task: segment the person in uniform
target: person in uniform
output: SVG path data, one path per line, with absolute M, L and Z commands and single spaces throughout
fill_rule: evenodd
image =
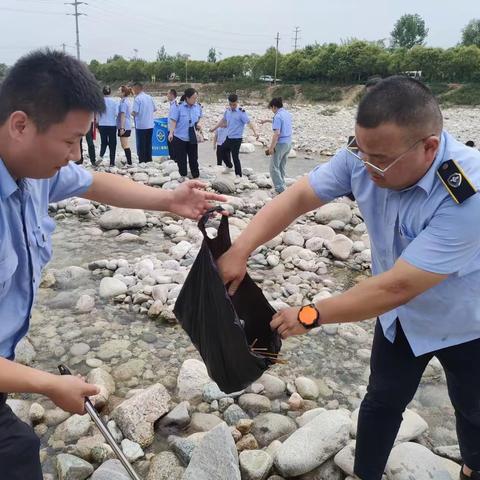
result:
M 140 163 L 152 162 L 152 139 L 154 123 L 154 113 L 156 110 L 156 106 L 152 97 L 143 91 L 143 84 L 139 82 L 135 82 L 132 87 L 135 97 L 133 104 L 132 112 L 135 122 L 137 146 L 137 152 Z
M 356 120 L 356 146 L 354 150 L 343 148 L 329 162 L 319 166 L 265 206 L 254 218 L 226 254 L 219 259 L 219 270 L 231 294 L 235 292 L 246 271 L 246 262 L 251 252 L 277 235 L 298 217 L 352 191 L 368 229 L 371 246 L 373 276 L 341 294 L 311 304 L 284 309 L 274 315 L 271 324 L 284 338 L 307 333 L 309 329 L 323 324 L 353 322 L 377 317 L 371 356 L 371 372 L 366 393 L 359 412 L 354 471 L 361 480 L 380 480 L 400 426 L 405 408 L 413 398 L 425 369 L 432 358 L 437 357 L 444 369 L 450 398 L 455 411 L 459 444 L 464 464 L 460 479 L 480 479 L 480 386 L 478 368 L 480 361 L 480 223 L 477 219 L 480 211 L 480 153 L 458 141 L 443 129 L 443 118 L 435 97 L 426 86 L 417 80 L 402 76 L 394 76 L 383 80 L 364 96 L 359 105 Z
M 7 480 L 43 480 L 39 455 L 39 440 L 31 427 L 18 419 L 6 402 L 8 393 L 35 393 L 47 396 L 59 407 L 71 413 L 84 414 L 85 397 L 99 394 L 99 389 L 76 376 L 62 376 L 28 367 L 15 362 L 15 347 L 28 331 L 32 309 L 41 279 L 42 271 L 52 254 L 52 233 L 56 224 L 48 215 L 48 204 L 75 196 L 120 207 L 174 212 L 179 215 L 197 219 L 211 207 L 211 200 L 224 201 L 223 197 L 203 191 L 204 185 L 197 181 L 185 182 L 173 192 L 146 186 L 113 174 L 88 171 L 73 162 L 80 158 L 80 139 L 89 129 L 95 112 L 103 112 L 105 105 L 100 87 L 85 65 L 73 58 L 60 52 L 45 51 L 33 52 L 20 59 L 10 70 L 0 86 L 0 393 L 0 478 Z
M 117 120 L 118 135 L 126 157 L 127 164 L 131 166 L 132 164 L 132 159 L 131 150 L 129 146 L 129 138 L 131 135 L 131 126 L 132 122 L 131 113 L 131 107 L 128 98 L 133 92 L 130 87 L 123 85 L 119 88 L 120 102 Z
M 167 100 L 169 103 L 169 110 L 168 117 L 169 119 L 173 117 L 174 115 L 174 111 L 177 107 L 178 106 L 177 101 L 177 91 L 173 88 L 168 91 L 167 96 Z M 175 156 L 174 152 L 173 143 L 172 141 L 168 141 L 168 145 L 169 155 L 170 159 L 175 160 Z M 170 126 L 170 119 L 169 121 L 169 128 Z M 169 130 L 170 132 L 170 127 Z
M 191 174 L 194 179 L 199 177 L 197 130 L 201 132 L 200 120 L 203 114 L 201 105 L 197 102 L 198 96 L 198 92 L 192 88 L 187 88 L 182 97 L 183 101 L 172 111 L 169 120 L 169 134 L 168 141 L 173 143 L 174 152 L 180 175 L 185 178 L 188 174 L 187 165 L 187 157 Z
M 270 166 L 270 174 L 276 194 L 280 194 L 286 189 L 285 180 L 285 170 L 287 159 L 291 149 L 292 137 L 292 115 L 283 106 L 283 102 L 281 96 L 273 99 L 269 103 L 269 107 L 272 111 L 274 115 L 272 122 L 272 126 L 273 134 L 270 146 L 267 150 L 267 155 L 272 155 Z
M 226 140 L 227 136 L 227 129 L 220 126 L 215 132 L 213 140 L 214 149 L 216 153 L 217 162 L 217 166 L 222 166 L 223 162 L 225 165 L 225 173 L 231 173 L 233 166 L 231 158 L 230 151 L 228 148 L 224 148 L 224 144 Z
M 105 110 L 98 115 L 98 128 L 100 133 L 101 141 L 100 153 L 99 155 L 102 160 L 108 146 L 109 149 L 110 167 L 115 166 L 116 150 L 117 143 L 116 136 L 116 128 L 119 104 L 117 100 L 111 97 L 111 89 L 109 86 L 105 86 L 103 90 L 105 106 Z
M 240 177 L 242 176 L 242 172 L 241 163 L 239 157 L 240 147 L 242 143 L 245 125 L 249 125 L 257 140 L 259 137 L 255 128 L 251 122 L 249 116 L 243 108 L 239 107 L 238 101 L 238 97 L 235 93 L 228 96 L 229 105 L 222 118 L 216 126 L 209 131 L 213 133 L 220 127 L 227 128 L 227 137 L 224 143 L 224 148 L 228 150 L 232 156 L 235 169 L 235 174 Z

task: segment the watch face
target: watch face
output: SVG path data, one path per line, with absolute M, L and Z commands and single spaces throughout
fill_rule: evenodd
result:
M 314 308 L 310 306 L 303 306 L 299 313 L 299 318 L 300 322 L 306 326 L 309 326 L 314 325 L 318 318 L 318 311 Z

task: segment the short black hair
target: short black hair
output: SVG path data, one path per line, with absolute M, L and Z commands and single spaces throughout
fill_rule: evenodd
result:
M 177 91 L 175 89 L 171 88 L 169 91 L 169 93 L 173 94 L 176 98 L 177 96 Z
M 391 76 L 381 81 L 363 97 L 359 104 L 356 121 L 359 126 L 365 128 L 374 128 L 386 123 L 392 123 L 398 126 L 421 131 L 425 134 L 439 134 L 443 127 L 443 118 L 437 101 L 428 87 L 418 80 L 404 76 Z
M 102 90 L 102 93 L 105 95 L 109 95 L 111 94 L 111 90 L 110 86 L 104 86 Z
M 475 145 L 474 141 L 470 140 L 465 143 L 466 146 L 474 148 L 475 146 Z
M 276 98 L 272 98 L 268 105 L 270 109 L 271 108 L 274 107 L 279 108 L 277 109 L 283 108 L 283 101 L 282 97 L 274 97 Z
M 71 110 L 83 110 L 91 112 L 102 112 L 106 109 L 100 86 L 93 75 L 84 64 L 72 57 L 61 52 L 46 49 L 34 51 L 20 58 L 10 70 L 0 87 L 0 125 L 4 124 L 12 113 L 16 111 L 23 111 L 32 119 L 39 131 L 44 132 L 53 124 L 62 122 Z
M 238 95 L 233 93 L 228 95 L 228 101 L 231 103 L 237 102 L 238 100 Z
M 189 87 L 190 88 L 185 89 L 184 94 L 185 98 L 189 98 L 193 96 L 193 95 L 198 92 L 193 88 Z
M 140 81 L 136 81 L 132 83 L 132 87 L 138 87 L 142 89 L 143 89 L 143 83 L 139 82 Z
M 382 78 L 378 76 L 375 76 L 368 79 L 365 84 L 365 89 L 368 89 L 373 87 L 379 84 L 382 80 Z

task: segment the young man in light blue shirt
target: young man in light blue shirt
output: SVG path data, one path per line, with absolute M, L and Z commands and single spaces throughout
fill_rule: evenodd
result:
M 80 139 L 89 129 L 95 112 L 102 112 L 105 108 L 102 93 L 94 77 L 82 63 L 60 52 L 36 51 L 22 58 L 12 67 L 0 87 L 0 393 L 0 478 L 11 480 L 43 480 L 39 456 L 39 441 L 31 428 L 16 417 L 6 403 L 7 393 L 34 393 L 46 395 L 60 408 L 73 413 L 83 414 L 85 397 L 97 394 L 99 389 L 75 376 L 61 376 L 14 363 L 15 346 L 28 331 L 32 308 L 40 282 L 42 270 L 52 255 L 52 234 L 56 223 L 48 216 L 48 204 L 74 196 L 78 196 L 120 207 L 177 212 L 178 215 L 197 218 L 211 207 L 210 200 L 222 198 L 197 189 L 204 187 L 198 182 L 186 182 L 172 192 L 145 186 L 112 174 L 96 172 L 92 174 L 73 162 L 80 158 Z
M 274 114 L 272 125 L 273 134 L 270 146 L 267 151 L 267 155 L 273 155 L 270 164 L 270 173 L 276 193 L 279 194 L 285 190 L 285 171 L 288 155 L 291 151 L 292 135 L 292 115 L 283 106 L 283 102 L 281 97 L 271 99 L 269 107 Z
M 239 155 L 240 149 L 243 139 L 244 130 L 246 125 L 249 125 L 257 140 L 259 137 L 255 128 L 251 122 L 249 117 L 243 108 L 239 107 L 238 100 L 238 95 L 234 94 L 230 94 L 228 97 L 229 105 L 225 112 L 223 117 L 217 125 L 209 131 L 214 133 L 219 127 L 227 128 L 227 137 L 224 143 L 224 149 L 228 150 L 232 156 L 235 169 L 235 174 L 240 177 L 242 176 L 242 170 Z
M 156 106 L 152 97 L 143 91 L 143 84 L 139 82 L 135 82 L 132 87 L 135 95 L 132 112 L 135 122 L 137 146 L 137 151 L 139 159 L 139 163 L 152 162 L 152 139 L 154 123 L 154 113 L 156 110 Z
M 359 413 L 354 473 L 363 480 L 380 480 L 400 426 L 404 409 L 412 399 L 428 362 L 436 355 L 445 370 L 449 394 L 456 413 L 458 439 L 464 464 L 460 479 L 480 478 L 480 386 L 478 368 L 480 361 L 480 193 L 480 153 L 463 145 L 443 130 L 443 119 L 437 101 L 428 88 L 418 81 L 407 77 L 395 76 L 382 81 L 366 94 L 359 106 L 356 125 L 356 148 L 340 150 L 328 163 L 321 165 L 273 200 L 259 212 L 230 249 L 219 261 L 220 272 L 233 294 L 244 275 L 249 254 L 282 231 L 299 216 L 350 192 L 354 194 L 370 235 L 373 276 L 343 293 L 308 306 L 287 308 L 274 315 L 270 326 L 284 337 L 303 334 L 313 327 L 329 323 L 353 322 L 378 317 L 372 349 L 369 385 Z

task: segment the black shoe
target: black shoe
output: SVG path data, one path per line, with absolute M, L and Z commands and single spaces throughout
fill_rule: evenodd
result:
M 480 480 L 480 472 L 478 471 L 473 471 L 471 475 L 472 476 L 467 476 L 467 475 L 463 473 L 463 464 L 460 473 L 459 480 Z

